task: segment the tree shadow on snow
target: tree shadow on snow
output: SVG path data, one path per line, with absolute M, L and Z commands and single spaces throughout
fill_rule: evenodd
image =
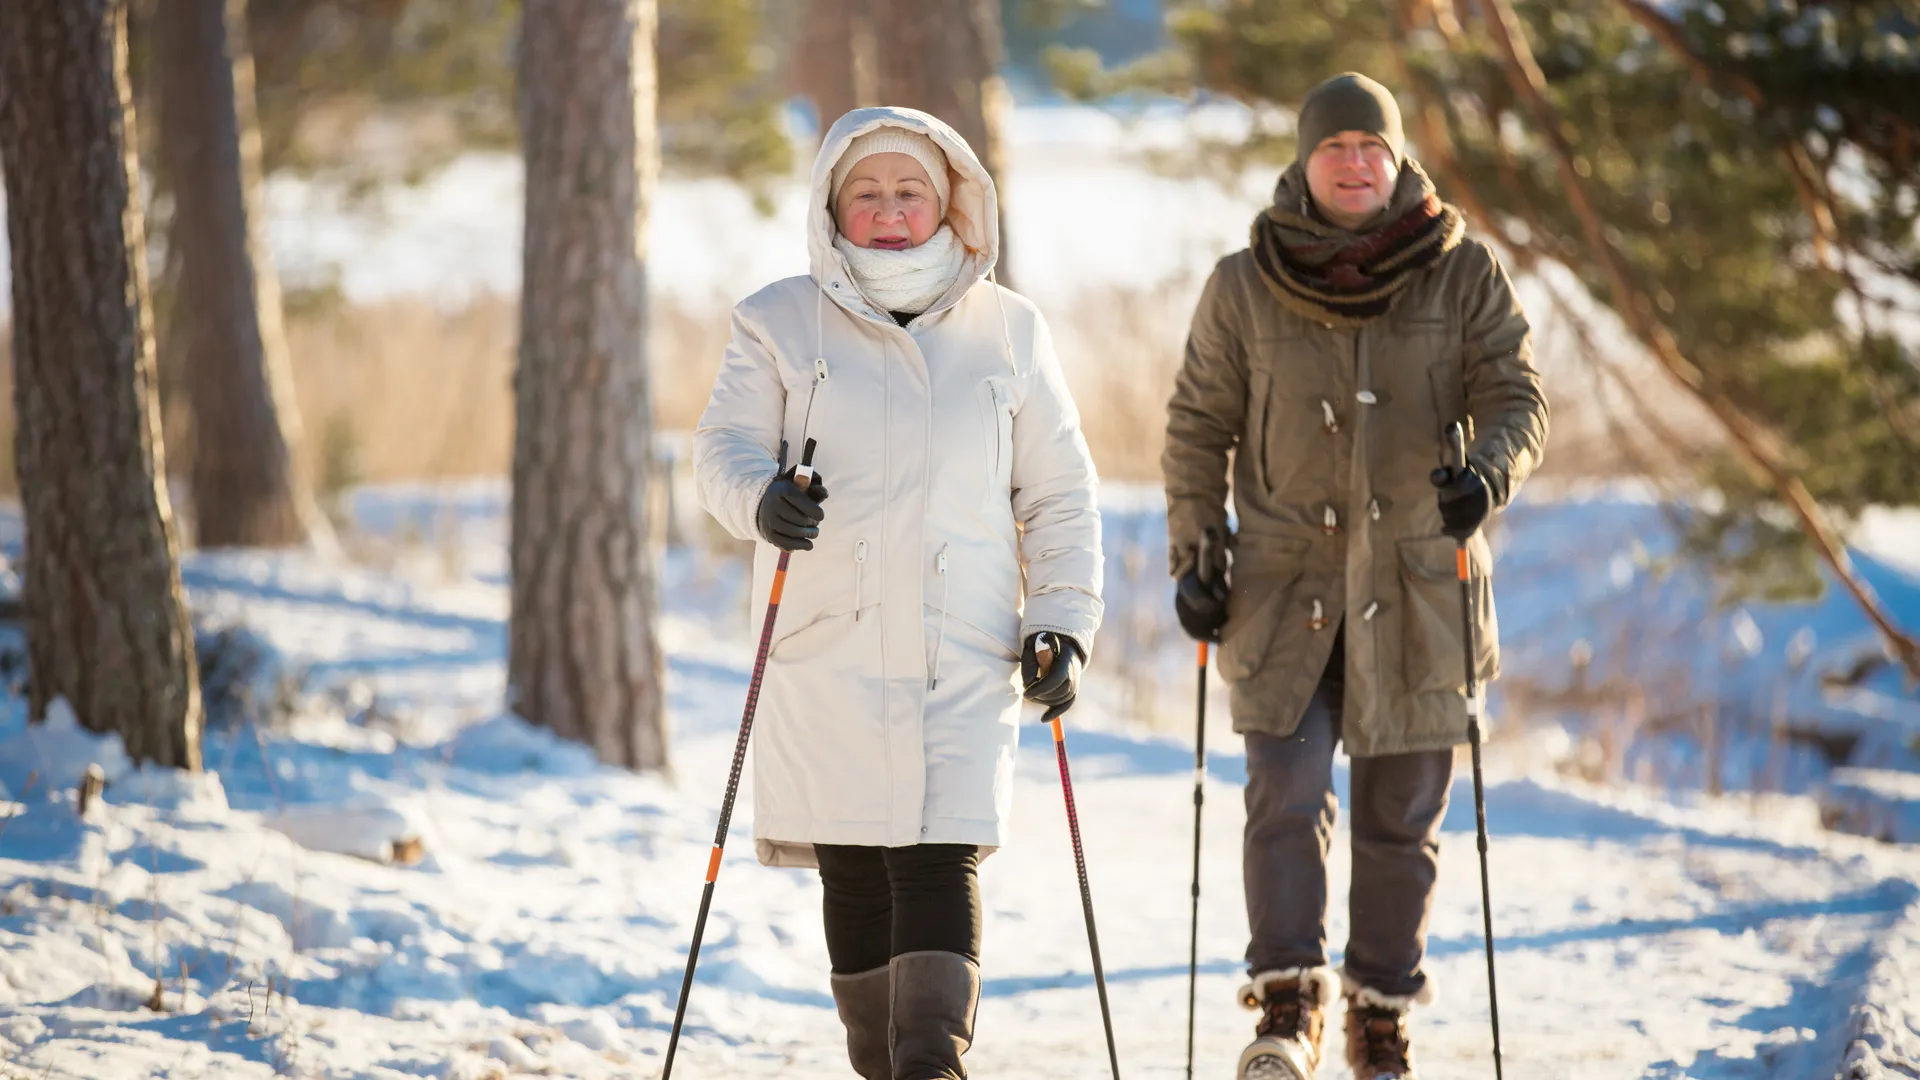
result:
M 1194 756 L 1192 744 L 1159 737 L 1142 738 L 1096 730 L 1076 729 L 1067 725 L 1066 740 L 1070 763 L 1090 777 L 1120 775 L 1137 776 L 1192 775 Z M 1209 778 L 1243 786 L 1246 782 L 1245 755 L 1241 752 L 1208 750 L 1207 759 Z M 1053 760 L 1054 752 L 1050 726 L 1039 724 L 1023 724 L 1019 734 L 1021 750 Z
M 1486 794 L 1489 842 L 1496 845 L 1501 836 L 1522 836 L 1546 839 L 1602 841 L 1639 844 L 1655 836 L 1673 836 L 1693 846 L 1753 851 L 1800 859 L 1822 856 L 1817 847 L 1784 843 L 1759 837 L 1730 835 L 1664 821 L 1654 817 L 1594 802 L 1575 793 L 1555 790 L 1528 779 L 1493 783 Z M 1476 830 L 1472 777 L 1469 771 L 1454 781 L 1442 832 L 1473 834 Z M 1343 789 L 1339 791 L 1344 805 L 1348 793 Z
M 982 979 L 982 997 L 1008 997 L 1027 993 L 1063 989 L 1089 989 L 1094 981 L 1089 970 L 1080 972 L 1070 971 L 1057 974 L 990 978 Z M 1175 964 L 1110 970 L 1105 973 L 1110 986 L 1187 976 L 1189 969 L 1185 962 Z M 1243 960 L 1206 960 L 1198 965 L 1199 975 L 1208 976 L 1244 974 L 1246 965 Z
M 499 638 L 501 645 L 498 654 L 504 656 L 506 621 L 502 618 L 471 616 L 436 610 L 430 607 L 347 596 L 337 589 L 299 590 L 274 581 L 260 581 L 244 575 L 206 567 L 189 565 L 182 568 L 183 583 L 189 591 L 200 590 L 219 591 L 259 600 L 324 607 L 377 617 L 392 622 L 433 630 L 463 631 L 481 638 Z
M 1673 1060 L 1651 1067 L 1656 1075 L 1715 1080 L 1760 1076 L 1775 1077 L 1823 1077 L 1837 1075 L 1850 1037 L 1846 1020 L 1861 991 L 1877 955 L 1872 938 L 1843 957 L 1833 967 L 1793 979 L 1785 1002 L 1753 1008 L 1733 1023 L 1740 1029 L 1779 1037 L 1761 1042 L 1753 1056 L 1731 1056 L 1714 1047 L 1700 1052 L 1684 1068 Z M 1897 910 L 1879 921 L 1882 931 L 1899 917 Z M 1799 1037 L 1804 1030 L 1815 1033 L 1811 1039 Z
M 1901 880 L 1890 880 L 1830 899 L 1769 903 L 1723 908 L 1691 918 L 1627 920 L 1520 935 L 1500 935 L 1496 925 L 1496 942 L 1499 953 L 1548 949 L 1564 945 L 1660 936 L 1691 930 L 1709 930 L 1732 937 L 1771 922 L 1875 914 L 1890 922 L 1920 898 L 1920 886 Z M 1823 972 L 1795 983 L 1794 998 L 1785 1004 L 1755 1010 L 1742 1019 L 1740 1027 L 1770 1032 L 1782 1027 L 1809 1026 L 1823 1015 L 1818 1007 L 1832 995 L 1835 978 L 1861 980 L 1871 958 L 1864 952 L 1846 959 L 1835 972 Z M 1007 996 L 1047 990 L 1091 988 L 1093 979 L 1090 969 L 1049 975 L 985 979 L 982 992 L 988 996 Z M 1186 963 L 1107 970 L 1106 977 L 1110 985 L 1186 976 Z M 1428 954 L 1433 958 L 1484 951 L 1483 937 L 1475 934 L 1429 940 Z M 1243 961 L 1212 959 L 1198 965 L 1202 975 L 1224 975 L 1244 972 Z M 1330 961 L 1338 967 L 1343 958 L 1336 952 Z M 1690 1070 L 1681 1075 L 1693 1077 L 1703 1075 Z
M 1895 918 L 1920 898 L 1920 887 L 1903 880 L 1887 880 L 1872 886 L 1830 898 L 1724 907 L 1689 918 L 1645 919 L 1622 919 L 1590 926 L 1572 927 L 1520 935 L 1503 935 L 1495 928 L 1498 952 L 1555 948 L 1570 944 L 1653 937 L 1693 930 L 1707 930 L 1734 937 L 1772 922 L 1845 916 L 1876 915 Z M 1428 952 L 1431 957 L 1483 952 L 1484 944 L 1480 934 L 1430 939 Z

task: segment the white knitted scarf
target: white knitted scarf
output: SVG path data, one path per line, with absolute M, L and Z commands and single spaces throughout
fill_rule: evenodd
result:
M 966 261 L 967 251 L 958 241 L 949 225 L 943 223 L 937 232 L 923 244 L 902 250 L 857 247 L 841 235 L 835 235 L 834 246 L 847 258 L 854 281 L 866 298 L 884 311 L 922 313 L 944 296 L 957 279 Z

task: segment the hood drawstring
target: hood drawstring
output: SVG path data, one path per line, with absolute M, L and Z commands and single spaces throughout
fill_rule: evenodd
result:
M 929 685 L 929 690 L 937 689 L 941 653 L 943 648 L 948 604 L 948 544 L 943 544 L 936 556 L 936 566 L 940 579 L 941 588 L 940 619 L 937 632 Z
M 810 383 L 806 409 L 803 417 L 802 434 L 803 445 L 810 432 L 811 414 L 819 389 L 829 377 L 829 368 L 824 356 L 824 287 L 816 280 L 816 348 L 813 363 L 813 378 Z
M 1003 341 L 1011 374 L 1018 376 L 1017 362 L 1011 338 L 1010 325 L 1000 287 L 994 277 L 995 269 L 989 270 L 986 276 L 989 283 L 993 285 L 994 296 L 998 305 L 1003 331 Z

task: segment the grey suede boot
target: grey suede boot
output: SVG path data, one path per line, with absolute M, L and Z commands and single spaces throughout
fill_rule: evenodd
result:
M 853 975 L 832 974 L 831 980 L 832 993 L 847 1034 L 848 1057 L 856 1074 L 864 1080 L 891 1080 L 893 1075 L 890 1054 L 890 967 L 881 967 Z
M 967 1075 L 960 1058 L 970 1048 L 980 991 L 979 967 L 960 954 L 941 951 L 918 951 L 895 957 L 891 962 L 892 1080 L 963 1080 Z

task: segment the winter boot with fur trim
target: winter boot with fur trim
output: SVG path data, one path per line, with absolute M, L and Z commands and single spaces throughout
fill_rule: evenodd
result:
M 892 1080 L 890 1041 L 890 967 L 881 967 L 853 975 L 832 974 L 830 982 L 838 1012 L 847 1032 L 848 1056 L 855 1073 L 864 1080 Z
M 1321 1055 L 1325 1007 L 1335 997 L 1336 979 L 1330 967 L 1288 969 L 1259 973 L 1240 993 L 1242 1006 L 1262 1013 L 1256 1027 L 1257 1038 L 1242 1052 L 1236 1075 L 1240 1080 L 1314 1080 Z
M 1415 1080 L 1412 1048 L 1407 1025 L 1407 1016 L 1412 1005 L 1422 998 L 1412 996 L 1398 997 L 1381 994 L 1368 988 L 1350 988 L 1347 993 L 1345 1028 L 1348 1061 L 1356 1080 Z

